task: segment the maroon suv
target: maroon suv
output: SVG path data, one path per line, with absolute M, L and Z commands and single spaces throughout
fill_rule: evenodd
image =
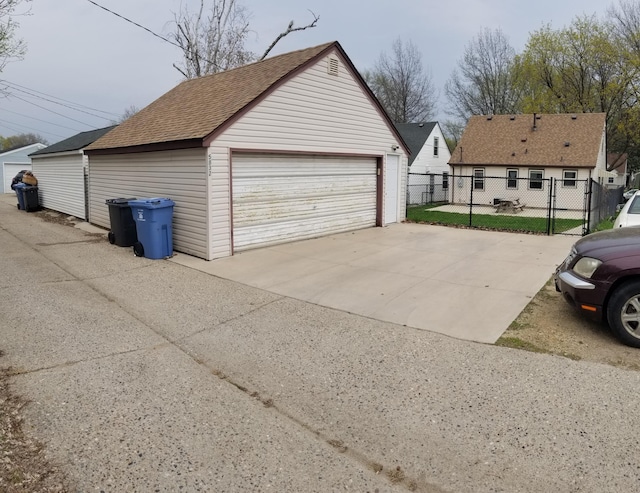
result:
M 640 226 L 613 229 L 590 234 L 577 241 L 565 261 L 556 269 L 555 276 L 556 289 L 561 292 L 567 301 L 592 317 L 602 321 L 606 320 L 617 337 L 625 344 L 635 347 L 640 347 Z

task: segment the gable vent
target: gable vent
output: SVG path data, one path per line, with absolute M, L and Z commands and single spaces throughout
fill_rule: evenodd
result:
M 328 59 L 327 72 L 329 75 L 338 76 L 339 62 L 337 58 L 333 57 L 329 57 Z

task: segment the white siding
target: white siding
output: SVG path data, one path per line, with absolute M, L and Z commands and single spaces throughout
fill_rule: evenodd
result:
M 451 156 L 444 137 L 441 131 L 439 124 L 436 124 L 418 154 L 413 161 L 409 169 L 411 173 L 430 173 L 441 174 L 449 171 L 449 167 L 448 163 Z M 434 139 L 438 137 L 438 156 L 434 156 Z
M 38 143 L 36 143 L 12 150 L 0 153 L 0 186 L 3 186 L 4 193 L 14 193 L 10 187 L 11 181 L 17 172 L 13 170 L 31 169 L 31 159 L 28 155 L 46 147 L 46 145 Z M 25 164 L 21 167 L 11 166 L 9 170 L 5 172 L 5 164 Z
M 163 197 L 172 199 L 175 203 L 173 214 L 173 238 L 174 250 L 207 259 L 208 246 L 207 237 L 207 213 L 206 148 L 182 150 L 140 153 L 123 155 L 89 156 L 89 221 L 107 229 L 110 225 L 108 208 L 105 203 L 106 199 L 134 197 L 138 198 Z
M 376 201 L 377 163 L 375 158 L 342 157 L 240 153 L 234 153 L 232 162 L 233 186 L 233 227 L 234 251 L 304 239 L 376 225 Z
M 210 226 L 211 244 L 210 259 L 231 255 L 229 196 L 229 159 L 230 149 L 249 149 L 283 151 L 296 151 L 308 154 L 346 154 L 376 156 L 384 157 L 398 142 L 381 115 L 340 58 L 336 51 L 333 56 L 339 58 L 338 76 L 328 75 L 327 70 L 327 56 L 286 82 L 233 124 L 213 141 L 209 150 L 211 167 Z M 407 156 L 403 153 L 400 161 L 401 177 L 400 189 L 405 190 L 407 175 Z M 401 194 L 398 201 L 399 221 L 406 217 L 405 197 Z
M 32 170 L 38 181 L 40 203 L 43 207 L 75 216 L 82 219 L 86 219 L 84 173 L 83 157 L 80 151 L 58 155 L 33 156 Z

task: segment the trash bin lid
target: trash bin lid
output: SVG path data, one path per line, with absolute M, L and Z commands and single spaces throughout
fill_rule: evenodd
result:
M 128 205 L 129 201 L 132 201 L 137 199 L 134 197 L 132 198 L 118 198 L 108 199 L 104 202 L 108 205 Z
M 13 185 L 15 189 L 16 188 L 26 188 L 28 185 L 24 183 L 20 182 Z
M 155 198 L 143 198 L 130 201 L 129 205 L 133 207 L 137 207 L 146 209 L 150 209 L 170 207 L 175 205 L 174 201 L 168 198 L 161 198 L 157 197 Z

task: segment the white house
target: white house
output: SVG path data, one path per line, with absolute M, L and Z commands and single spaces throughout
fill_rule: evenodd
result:
M 611 176 L 607 177 L 605 183 L 608 188 L 626 187 L 629 181 L 628 158 L 628 153 L 607 153 L 607 169 L 616 174 Z
M 448 162 L 451 156 L 440 126 L 438 122 L 428 122 L 426 123 L 413 123 L 395 124 L 397 128 L 410 150 L 407 200 L 407 204 L 422 204 L 447 200 L 449 182 L 448 178 L 449 172 L 449 166 Z
M 65 213 L 83 219 L 87 219 L 86 208 L 86 178 L 88 159 L 84 152 L 84 148 L 115 127 L 111 126 L 105 128 L 83 132 L 30 154 L 32 162 L 32 170 L 38 181 L 39 202 L 43 207 Z
M 494 204 L 498 198 L 518 199 L 529 207 L 546 208 L 550 198 L 549 179 L 555 178 L 562 191 L 557 197 L 556 207 L 570 209 L 583 207 L 586 180 L 593 179 L 603 184 L 611 174 L 606 167 L 605 113 L 585 113 L 581 114 L 531 114 L 476 116 L 470 118 L 461 138 L 450 159 L 451 173 L 450 202 L 455 203 Z
M 175 250 L 210 260 L 231 255 L 241 250 L 402 221 L 406 215 L 405 195 L 408 151 L 400 135 L 339 44 L 334 42 L 274 57 L 239 68 L 183 82 L 85 149 L 89 157 L 89 221 L 108 228 L 109 217 L 105 199 L 119 197 L 166 197 L 174 200 L 173 241 Z
M 3 188 L 3 193 L 13 193 L 11 186 L 11 181 L 18 172 L 22 170 L 31 170 L 32 166 L 29 154 L 46 147 L 46 145 L 41 143 L 32 144 L 0 153 L 0 182 Z

